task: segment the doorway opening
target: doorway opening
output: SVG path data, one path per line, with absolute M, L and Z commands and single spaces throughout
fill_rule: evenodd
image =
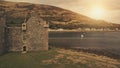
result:
M 26 48 L 26 46 L 23 46 L 23 51 L 27 51 Z
M 22 51 L 22 53 L 26 53 L 27 51 L 27 47 L 25 46 L 23 46 Z

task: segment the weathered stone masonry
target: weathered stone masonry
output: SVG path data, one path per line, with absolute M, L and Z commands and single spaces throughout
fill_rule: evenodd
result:
M 33 16 L 29 18 L 28 21 L 24 22 L 21 27 L 4 27 L 2 23 L 0 23 L 0 53 L 1 53 L 6 49 L 9 51 L 37 51 L 44 50 L 48 50 L 48 24 L 44 20 L 37 16 Z M 5 38 L 4 36 L 5 34 Z
M 6 33 L 6 40 L 5 38 L 6 42 L 6 45 L 8 49 L 8 51 L 22 51 L 22 49 L 21 49 L 23 44 L 22 39 L 22 31 L 21 27 L 7 27 L 6 30 L 7 35 Z
M 26 28 L 27 26 L 26 31 L 23 31 L 23 34 L 25 34 L 25 36 L 23 36 L 23 40 L 24 44 L 27 48 L 28 51 L 35 51 L 44 50 L 48 50 L 48 30 L 47 32 L 48 28 L 46 28 L 46 22 L 44 21 L 40 18 L 35 17 L 31 17 L 27 22 L 26 25 L 27 23 Z
M 5 34 L 5 30 L 4 26 L 5 28 L 5 23 L 4 18 L 0 17 L 0 56 L 4 51 L 5 38 L 4 40 L 5 37 L 4 34 L 5 36 L 4 32 Z

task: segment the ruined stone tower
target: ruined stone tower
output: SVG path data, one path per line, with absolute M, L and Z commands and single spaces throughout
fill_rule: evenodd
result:
M 47 21 L 45 21 L 37 15 L 31 15 L 31 17 L 20 26 L 22 27 L 7 27 L 6 32 L 7 33 L 6 36 L 7 38 L 5 39 L 7 43 L 8 52 L 9 51 L 35 51 L 48 50 L 48 24 L 45 22 Z
M 48 50 L 48 24 L 45 22 L 47 21 L 45 21 L 41 18 L 36 15 L 34 16 L 32 16 L 32 17 L 28 19 L 28 21 L 22 24 L 22 39 L 23 43 L 22 50 L 25 51 L 35 51 L 44 50 Z

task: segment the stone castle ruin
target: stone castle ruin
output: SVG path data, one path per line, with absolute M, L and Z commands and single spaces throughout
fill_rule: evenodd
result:
M 1 15 L 0 18 L 0 54 L 3 54 L 1 53 L 8 51 L 6 52 L 15 51 L 22 51 L 20 52 L 33 51 L 48 50 L 48 27 L 49 27 L 47 23 L 45 22 L 47 21 L 45 21 L 37 15 L 32 15 L 29 19 L 22 24 L 21 27 L 10 27 L 6 26 L 4 18 Z

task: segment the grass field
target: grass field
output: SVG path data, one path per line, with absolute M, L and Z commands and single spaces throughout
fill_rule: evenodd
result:
M 20 52 L 4 54 L 5 55 L 0 56 L 0 68 L 120 68 L 120 61 L 116 59 L 112 59 L 108 57 L 103 56 L 99 56 L 94 54 L 83 52 L 77 52 L 72 50 L 68 50 L 56 48 L 52 48 L 52 49 L 48 51 L 34 52 L 29 52 L 25 54 L 20 53 Z

